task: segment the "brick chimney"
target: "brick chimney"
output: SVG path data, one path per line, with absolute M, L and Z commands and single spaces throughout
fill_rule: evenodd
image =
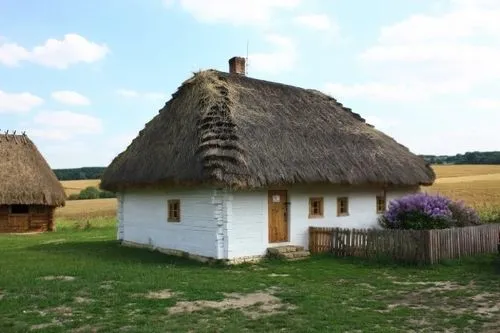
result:
M 245 58 L 241 57 L 232 57 L 229 61 L 229 72 L 232 74 L 236 74 L 245 75 Z

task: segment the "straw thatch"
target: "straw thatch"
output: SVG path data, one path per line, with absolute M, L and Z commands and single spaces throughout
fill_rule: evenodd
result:
M 409 185 L 431 185 L 436 175 L 425 161 L 391 138 L 369 125 L 359 116 L 332 98 L 320 92 L 277 83 L 254 79 L 240 75 L 209 70 L 197 73 L 183 84 L 159 113 L 145 127 L 124 152 L 117 156 L 106 170 L 101 181 L 101 188 L 117 191 L 133 187 L 145 187 L 178 184 L 213 184 L 246 188 L 283 184 L 308 183 Z
M 15 204 L 34 205 L 60 206 L 64 205 L 66 196 L 62 186 L 49 166 L 32 141 L 25 135 L 0 134 L 0 205 L 11 205 Z

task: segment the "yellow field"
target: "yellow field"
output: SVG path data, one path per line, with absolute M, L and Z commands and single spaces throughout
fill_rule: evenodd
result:
M 422 190 L 431 193 L 439 193 L 452 198 L 463 200 L 467 203 L 476 207 L 489 206 L 500 206 L 500 165 L 438 165 L 433 167 L 438 177 L 434 185 L 430 187 L 422 187 Z
M 81 180 L 61 181 L 61 183 L 65 191 L 68 196 L 72 194 L 77 194 L 86 187 L 93 186 L 98 188 L 100 181 L 101 180 L 96 179 L 94 180 Z
M 110 198 L 108 199 L 78 200 L 67 200 L 65 207 L 63 207 L 56 209 L 55 216 L 65 218 L 82 218 L 86 217 L 107 216 L 115 216 L 116 210 L 117 202 L 115 198 Z
M 487 175 L 492 174 L 500 174 L 500 165 L 434 165 L 432 166 L 438 178 L 456 177 L 471 176 Z
M 97 216 L 115 216 L 116 208 L 116 198 L 111 198 L 109 199 L 79 200 L 67 200 L 65 207 L 59 208 L 55 212 L 56 217 L 69 218 L 94 217 Z M 89 186 L 99 187 L 100 180 L 96 179 L 97 180 L 83 180 L 61 181 L 62 184 L 67 196 L 74 193 L 78 194 L 80 191 Z

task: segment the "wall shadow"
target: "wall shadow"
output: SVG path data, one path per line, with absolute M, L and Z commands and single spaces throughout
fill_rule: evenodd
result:
M 130 262 L 145 264 L 159 264 L 183 266 L 209 266 L 209 264 L 204 264 L 188 258 L 174 256 L 147 249 L 145 249 L 122 246 L 119 241 L 113 240 L 105 241 L 90 241 L 41 244 L 26 248 L 31 251 L 42 252 L 51 255 L 70 257 L 84 259 L 92 258 L 96 260 Z

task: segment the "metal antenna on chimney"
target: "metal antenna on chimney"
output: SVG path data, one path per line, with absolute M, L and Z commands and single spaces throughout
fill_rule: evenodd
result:
M 246 56 L 245 75 L 246 76 L 248 75 L 249 59 L 249 55 L 248 57 L 249 51 L 249 42 L 247 39 L 247 45 Z

